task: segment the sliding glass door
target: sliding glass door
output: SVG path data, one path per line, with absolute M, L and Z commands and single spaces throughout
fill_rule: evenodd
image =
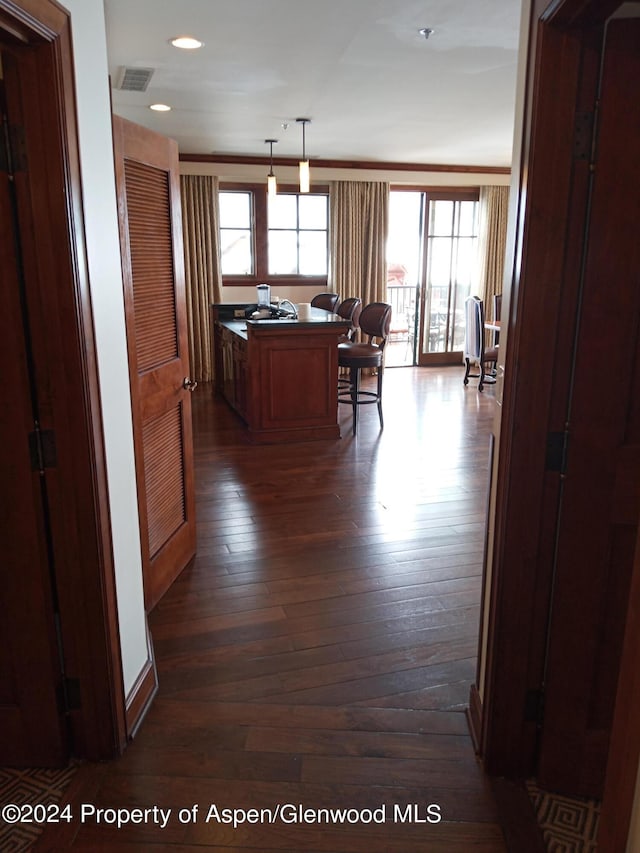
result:
M 389 366 L 400 364 L 452 364 L 461 362 L 464 337 L 464 300 L 470 294 L 477 274 L 478 224 L 478 190 L 459 190 L 433 192 L 414 190 L 391 190 L 388 256 L 388 299 L 394 307 L 388 362 Z
M 470 295 L 477 271 L 478 215 L 478 203 L 476 199 L 430 197 L 428 203 L 428 226 L 426 235 L 425 272 L 421 304 L 421 331 L 418 364 L 444 364 L 461 362 L 464 341 L 464 300 Z

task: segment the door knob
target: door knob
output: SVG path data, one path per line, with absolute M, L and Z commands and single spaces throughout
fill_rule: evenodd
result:
M 198 382 L 192 380 L 188 377 L 185 377 L 183 381 L 183 388 L 188 391 L 192 392 L 196 389 Z

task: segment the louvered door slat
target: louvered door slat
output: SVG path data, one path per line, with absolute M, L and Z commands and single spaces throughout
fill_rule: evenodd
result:
M 149 370 L 177 356 L 178 350 L 177 324 L 174 288 L 172 238 L 170 216 L 170 198 L 167 172 L 133 160 L 125 160 L 125 175 L 130 254 L 132 270 L 136 345 L 139 372 Z
M 183 459 L 182 446 L 183 442 L 181 405 L 149 422 L 143 426 L 144 463 L 147 500 L 149 551 L 152 558 L 157 552 L 185 522 L 185 488 L 183 472 Z

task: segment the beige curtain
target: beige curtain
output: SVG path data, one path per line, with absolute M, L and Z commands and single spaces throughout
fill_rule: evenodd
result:
M 386 301 L 387 275 L 386 255 L 389 209 L 389 184 L 384 182 L 359 182 L 333 182 L 330 187 L 330 268 L 329 285 L 331 290 L 340 294 L 342 299 L 354 296 L 361 297 L 363 305 L 376 301 Z
M 184 239 L 185 275 L 191 372 L 193 378 L 202 383 L 213 380 L 212 334 L 210 305 L 214 302 L 222 302 L 222 288 L 220 268 L 218 217 L 218 178 L 207 175 L 182 175 L 180 179 Z
M 480 275 L 478 294 L 483 300 L 487 319 L 493 318 L 493 295 L 502 293 L 506 245 L 509 192 L 509 186 L 488 186 L 480 188 L 480 261 L 479 265 Z

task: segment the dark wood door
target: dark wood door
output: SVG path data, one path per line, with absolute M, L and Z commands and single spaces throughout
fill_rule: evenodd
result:
M 7 157 L 1 157 L 0 186 L 0 303 L 0 353 L 4 390 L 0 398 L 0 481 L 2 488 L 0 531 L 0 581 L 2 586 L 0 612 L 0 764 L 50 766 L 61 765 L 68 754 L 66 733 L 58 708 L 57 695 L 62 679 L 57 648 L 52 587 L 52 575 L 47 544 L 46 514 L 47 508 L 45 472 L 33 467 L 30 445 L 34 445 L 35 425 L 38 415 L 28 337 L 30 332 L 26 312 L 26 302 L 19 259 L 19 230 L 14 212 L 13 184 Z
M 545 707 L 538 776 L 541 785 L 578 794 L 601 796 L 607 757 L 638 522 L 640 483 L 640 242 L 638 238 L 640 170 L 628 167 L 629 157 L 640 149 L 640 104 L 637 82 L 640 78 L 640 19 L 611 21 L 606 35 L 590 214 L 586 234 L 586 251 L 581 304 L 578 308 L 574 370 L 568 426 L 569 443 L 558 525 L 557 554 L 545 680 Z
M 195 529 L 191 408 L 184 276 L 177 143 L 125 120 L 114 117 L 114 141 L 132 400 L 146 608 L 150 611 L 195 553 Z

